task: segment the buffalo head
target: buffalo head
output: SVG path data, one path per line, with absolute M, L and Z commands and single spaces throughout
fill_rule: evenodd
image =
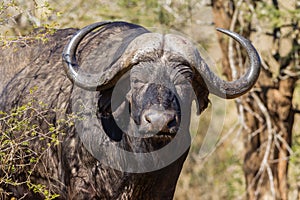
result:
M 160 149 L 171 141 L 178 133 L 188 135 L 191 103 L 195 98 L 199 115 L 207 106 L 209 93 L 228 99 L 238 97 L 250 90 L 258 78 L 260 67 L 260 59 L 255 49 L 248 40 L 237 34 L 223 29 L 217 30 L 228 35 L 237 41 L 244 47 L 248 54 L 250 66 L 246 74 L 239 79 L 231 82 L 224 81 L 212 72 L 201 56 L 196 47 L 187 39 L 178 35 L 153 33 L 139 26 L 122 22 L 101 22 L 87 26 L 76 33 L 65 48 L 63 55 L 64 68 L 71 81 L 80 88 L 83 101 L 90 101 L 89 98 L 94 98 L 98 101 L 90 103 L 98 105 L 90 110 L 96 110 L 97 119 L 91 118 L 88 125 L 98 124 L 100 132 L 105 132 L 114 141 L 119 142 L 125 138 L 130 147 L 122 147 L 133 152 L 145 152 Z M 97 67 L 97 71 L 93 73 L 86 73 L 80 65 L 76 57 L 76 52 L 82 40 L 95 29 L 102 27 L 100 31 L 107 32 L 112 27 L 120 27 L 118 40 L 118 44 L 114 54 L 103 52 L 100 60 L 95 55 L 85 62 L 90 62 L 89 68 Z M 98 144 L 103 144 L 104 138 L 96 140 L 100 137 L 95 134 L 85 135 L 80 138 L 86 142 L 89 150 L 94 154 L 102 154 L 96 150 Z M 105 46 L 112 46 L 117 42 L 108 40 Z M 85 91 L 97 91 L 94 96 L 87 95 Z M 101 51 L 101 44 L 99 42 L 97 51 Z M 136 138 L 142 138 L 137 146 Z M 126 32 L 121 30 L 123 26 L 127 27 Z M 89 127 L 85 127 L 82 131 L 86 131 Z

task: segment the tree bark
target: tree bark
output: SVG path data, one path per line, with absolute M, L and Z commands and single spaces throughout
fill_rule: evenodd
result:
M 253 43 L 257 48 L 261 55 L 263 65 L 260 77 L 254 89 L 249 93 L 236 101 L 239 112 L 243 120 L 244 146 L 244 162 L 243 167 L 246 183 L 247 199 L 288 199 L 288 180 L 287 176 L 289 156 L 291 151 L 292 139 L 292 129 L 294 121 L 294 113 L 292 104 L 293 94 L 297 78 L 296 71 L 299 70 L 299 62 L 297 58 L 299 54 L 299 41 L 299 23 L 291 18 L 286 23 L 279 26 L 270 27 L 262 21 L 257 18 L 258 1 L 245 1 L 223 0 L 212 0 L 215 26 L 235 31 L 243 35 L 247 38 L 254 39 Z M 240 50 L 238 45 L 231 44 L 229 40 L 222 35 L 218 35 L 219 42 L 222 50 L 223 55 L 222 62 L 224 75 L 231 81 L 235 76 L 235 70 L 239 73 L 247 63 L 247 59 Z M 280 5 L 284 5 L 284 2 L 279 3 L 275 1 L 270 2 L 266 0 L 258 2 L 265 6 L 269 6 L 271 11 L 275 12 L 281 9 Z M 293 32 L 297 33 L 292 36 L 288 36 Z

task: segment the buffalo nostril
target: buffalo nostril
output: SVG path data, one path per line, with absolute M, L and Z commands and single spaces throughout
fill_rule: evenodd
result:
M 170 120 L 167 124 L 168 128 L 175 127 L 177 123 L 176 117 L 174 115 L 174 117 L 170 119 Z
M 145 125 L 148 124 L 147 126 L 149 127 L 149 131 L 154 132 L 160 132 L 158 131 L 167 132 L 174 132 L 172 131 L 177 124 L 176 116 L 172 111 L 171 113 L 166 111 L 162 112 L 154 111 L 156 112 L 149 112 L 145 113 L 144 118 Z
M 151 123 L 151 117 L 149 115 L 145 115 L 145 121 L 149 123 Z
M 161 123 L 162 115 L 163 114 L 155 113 L 149 113 L 144 116 L 146 122 L 149 122 L 147 123 L 155 125 Z

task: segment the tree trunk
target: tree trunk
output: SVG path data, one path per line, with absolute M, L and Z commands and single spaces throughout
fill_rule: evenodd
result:
M 293 1 L 289 1 L 290 5 L 286 5 L 286 1 L 279 2 L 275 1 L 244 1 L 212 0 L 215 26 L 232 30 L 239 33 L 252 40 L 253 43 L 260 53 L 263 65 L 261 74 L 255 88 L 249 93 L 236 101 L 237 107 L 242 120 L 244 136 L 244 161 L 243 168 L 246 181 L 247 199 L 288 199 L 288 181 L 287 177 L 289 156 L 291 151 L 292 137 L 292 130 L 294 119 L 294 113 L 292 104 L 293 94 L 299 70 L 299 22 L 291 16 L 285 18 L 284 24 L 275 24 L 271 26 L 273 20 L 279 20 L 282 16 L 282 9 L 295 9 L 296 2 L 292 5 Z M 236 78 L 236 73 L 242 72 L 247 64 L 247 59 L 240 47 L 220 34 L 218 36 L 223 55 L 222 61 L 224 74 L 230 80 Z M 269 13 L 263 15 L 263 9 L 267 8 Z

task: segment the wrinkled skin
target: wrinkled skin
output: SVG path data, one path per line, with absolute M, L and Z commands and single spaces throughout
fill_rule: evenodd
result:
M 189 120 L 182 120 L 181 105 L 190 107 L 192 99 L 191 79 L 194 72 L 184 63 L 166 60 L 169 51 L 164 54 L 156 56 L 152 61 L 141 62 L 134 65 L 125 79 L 128 85 L 128 90 L 124 96 L 124 102 L 120 102 L 112 112 L 110 102 L 113 88 L 109 88 L 100 92 L 92 92 L 98 99 L 97 105 L 98 109 L 96 114 L 103 127 L 104 131 L 99 137 L 103 138 L 102 142 L 115 142 L 122 148 L 134 152 L 149 152 L 161 148 L 170 142 L 175 135 L 179 127 L 185 129 L 185 140 L 189 141 L 189 134 L 188 130 Z M 60 195 L 59 199 L 172 199 L 175 189 L 177 180 L 188 151 L 188 147 L 179 158 L 169 165 L 161 169 L 145 173 L 129 173 L 116 170 L 104 165 L 92 156 L 83 145 L 75 127 L 73 126 L 66 129 L 67 134 L 58 136 L 62 142 L 48 150 L 41 159 L 42 164 L 38 164 L 31 178 L 34 183 L 41 183 L 51 188 L 51 191 Z M 49 42 L 45 44 L 37 42 L 31 44 L 27 47 L 19 47 L 13 54 L 19 54 L 25 50 L 31 60 L 10 80 L 6 81 L 7 85 L 3 90 L 0 100 L 1 110 L 8 111 L 12 108 L 22 105 L 30 101 L 29 89 L 39 86 L 34 94 L 35 98 L 44 103 L 49 112 L 46 119 L 54 124 L 60 119 L 65 118 L 67 114 L 72 113 L 71 101 L 81 96 L 88 96 L 87 91 L 75 87 L 66 76 L 61 64 L 61 53 L 68 40 L 76 30 L 72 29 L 58 30 L 54 35 L 49 36 Z M 83 69 L 88 70 L 93 67 L 97 68 L 98 44 L 110 38 L 119 37 L 118 31 L 131 28 L 130 26 L 114 27 L 104 33 L 99 31 L 86 37 L 79 49 L 80 54 L 78 58 Z M 13 194 L 6 198 L 15 197 L 20 198 L 27 192 L 26 199 L 44 199 L 41 195 L 28 190 L 27 186 L 24 184 L 19 186 L 0 185 L 2 189 Z M 117 127 L 115 121 L 119 120 L 123 112 L 130 112 L 130 117 L 126 133 Z M 207 106 L 208 91 L 205 87 L 197 86 L 202 95 L 201 111 Z M 33 150 L 46 146 L 46 142 L 36 140 L 31 143 Z M 150 122 L 158 119 L 165 120 L 162 126 L 152 126 Z M 25 174 L 20 173 L 14 180 L 22 181 L 26 180 Z M 13 65 L 18 66 L 18 62 L 2 64 L 6 67 Z M 47 130 L 44 124 L 40 122 L 39 126 Z M 157 115 L 157 111 L 163 111 L 163 115 Z M 52 109 L 60 110 L 56 112 L 50 111 Z M 85 129 L 88 134 L 90 126 Z M 37 55 L 36 49 L 41 50 Z M 1 54 L 1 57 L 10 56 Z M 29 170 L 31 166 L 23 170 Z M 78 95 L 80 92 L 85 95 Z
M 234 38 L 245 48 L 248 54 L 250 66 L 246 73 L 239 79 L 231 82 L 224 81 L 212 72 L 191 42 L 180 36 L 152 33 L 140 26 L 123 22 L 99 22 L 83 28 L 72 37 L 76 30 L 72 29 L 58 30 L 55 34 L 47 36 L 49 41 L 45 43 L 35 41 L 26 46 L 16 46 L 0 51 L 1 70 L 8 74 L 1 81 L 1 87 L 0 109 L 7 112 L 16 107 L 32 102 L 34 106 L 40 101 L 44 107 L 36 107 L 35 111 L 45 116 L 32 119 L 31 124 L 43 132 L 49 131 L 50 125 L 59 126 L 58 122 L 72 114 L 80 119 L 75 121 L 75 125 L 60 127 L 65 134 L 59 134 L 60 143 L 49 148 L 42 155 L 39 163 L 24 167 L 12 176 L 13 181 L 24 182 L 28 176 L 28 171 L 34 169 L 30 176 L 32 183 L 46 185 L 51 192 L 59 194 L 59 199 L 173 199 L 176 184 L 190 145 L 189 126 L 192 100 L 196 100 L 198 115 L 208 106 L 208 91 L 222 98 L 235 98 L 249 91 L 256 81 L 260 70 L 260 60 L 257 52 L 248 40 L 235 33 L 222 29 L 218 30 Z M 25 183 L 17 186 L 0 184 L 0 188 L 10 194 L 4 198 L 21 197 L 26 193 L 26 199 L 43 199 L 42 195 L 29 190 Z M 33 152 L 40 152 L 40 149 L 47 146 L 47 140 L 37 139 L 29 140 Z M 31 113 L 23 113 L 23 118 L 32 118 Z M 24 133 L 16 131 L 12 136 L 16 137 Z M 3 123 L 0 127 L 5 130 L 10 128 Z M 5 173 L 0 168 L 0 177 Z M 103 27 L 91 33 L 99 26 Z M 135 155 L 129 159 L 128 154 Z
M 132 68 L 131 73 L 131 93 L 130 102 L 135 105 L 131 105 L 134 122 L 140 126 L 139 132 L 142 132 L 142 128 L 147 130 L 152 128 L 154 132 L 161 129 L 164 132 L 176 132 L 180 123 L 180 106 L 179 99 L 183 105 L 190 105 L 190 101 L 192 97 L 190 88 L 191 82 L 192 72 L 189 68 L 182 65 L 181 63 L 162 61 L 157 58 L 160 62 L 140 63 Z M 153 108 L 155 110 L 160 108 L 165 112 L 169 112 L 170 117 L 169 126 L 165 127 L 155 127 L 145 128 L 150 124 L 147 120 L 147 115 L 152 115 L 149 109 L 156 106 L 159 108 Z M 162 116 L 160 119 L 164 126 L 164 120 Z M 149 112 L 145 114 L 145 110 Z M 182 73 L 185 69 L 185 74 Z

